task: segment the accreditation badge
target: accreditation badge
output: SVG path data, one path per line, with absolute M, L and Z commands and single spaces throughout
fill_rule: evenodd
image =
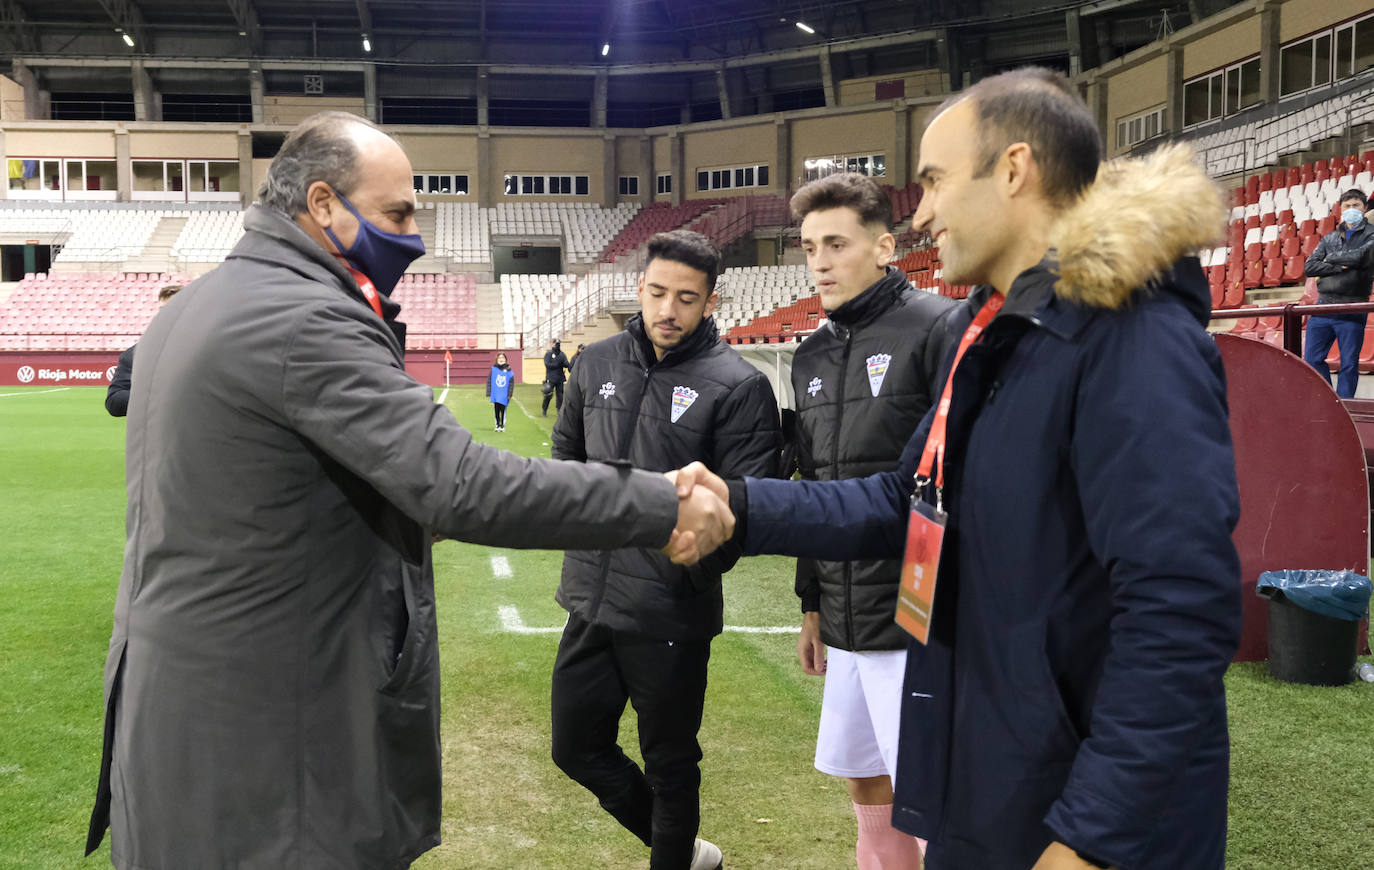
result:
M 941 548 L 947 521 L 947 513 L 919 499 L 913 499 L 909 519 L 904 559 L 900 579 L 895 621 L 904 630 L 922 644 L 928 643 Z

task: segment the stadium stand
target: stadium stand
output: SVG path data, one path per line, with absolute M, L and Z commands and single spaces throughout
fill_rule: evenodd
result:
M 550 316 L 556 308 L 560 307 L 580 276 L 572 274 L 544 275 L 539 274 L 507 274 L 500 277 L 500 288 L 502 307 L 503 331 L 509 333 L 523 332 L 526 328 L 538 324 L 541 319 Z
M 405 275 L 393 291 L 392 298 L 402 305 L 407 329 L 406 347 L 410 350 L 427 350 L 477 348 L 477 330 L 476 281 L 470 273 Z
M 228 253 L 243 235 L 242 219 L 244 214 L 236 207 L 191 212 L 186 223 L 171 249 L 172 256 L 178 265 L 221 263 Z
M 25 276 L 0 308 L 0 350 L 54 350 L 121 351 L 136 341 L 157 309 L 156 293 L 163 285 L 189 282 L 194 277 L 187 274 L 123 274 L 63 272 Z
M 436 256 L 450 259 L 457 263 L 491 265 L 490 225 L 493 209 L 481 209 L 473 202 L 438 202 L 435 207 L 436 233 L 433 249 Z
M 611 210 L 589 203 L 504 202 L 497 205 L 491 217 L 490 235 L 502 236 L 537 237 L 556 236 L 562 241 L 566 263 L 571 264 L 590 264 L 595 262 L 603 249 L 633 218 L 640 206 L 633 203 L 621 203 Z
M 673 206 L 663 203 L 650 204 L 639 211 L 608 243 L 598 259 L 602 263 L 612 263 L 622 257 L 635 251 L 654 234 L 683 227 L 706 212 L 719 206 L 724 200 L 712 199 L 700 199 L 686 202 L 678 206 Z

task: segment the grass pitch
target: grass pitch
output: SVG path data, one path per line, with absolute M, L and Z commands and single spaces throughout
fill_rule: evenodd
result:
M 108 866 L 108 847 L 86 862 L 80 858 L 98 768 L 101 718 L 101 676 L 123 548 L 123 423 L 104 414 L 101 388 L 40 389 L 2 388 L 0 401 L 0 713 L 0 868 L 34 869 Z M 444 844 L 417 862 L 419 870 L 459 868 L 643 868 L 648 852 L 601 811 L 589 794 L 565 778 L 548 759 L 549 679 L 558 633 L 513 633 L 502 620 L 501 607 L 514 607 L 525 628 L 557 628 L 565 616 L 553 600 L 561 557 L 557 553 L 500 550 L 445 541 L 435 549 L 443 670 Z M 714 641 L 703 729 L 702 834 L 722 845 L 730 870 L 853 867 L 853 821 L 844 785 L 811 769 L 822 683 L 801 673 L 795 659 L 795 634 L 727 633 Z M 1314 689 L 1275 683 L 1261 665 L 1233 665 L 1228 675 L 1233 761 L 1228 867 L 1258 870 L 1293 867 L 1350 870 L 1374 866 L 1374 684 Z M 798 622 L 790 559 L 745 559 L 726 579 L 726 623 L 740 626 L 792 626 Z M 551 419 L 539 416 L 537 386 L 520 386 L 504 433 L 494 433 L 490 407 L 475 386 L 451 390 L 445 403 L 479 439 L 530 455 L 547 455 Z M 636 756 L 633 711 L 626 712 L 621 743 Z

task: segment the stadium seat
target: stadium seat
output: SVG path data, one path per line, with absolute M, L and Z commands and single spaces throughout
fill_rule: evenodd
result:
M 1275 257 L 1264 261 L 1264 267 L 1262 279 L 1262 285 L 1265 287 L 1277 287 L 1283 282 L 1284 270 L 1284 261 L 1277 257 Z
M 1333 216 L 1329 215 L 1320 219 L 1317 223 L 1317 236 L 1324 236 L 1334 231 L 1336 222 Z
M 1264 265 L 1262 260 L 1249 260 L 1247 254 L 1247 264 L 1244 276 L 1243 283 L 1246 290 L 1255 289 L 1261 286 L 1264 272 Z
M 1305 268 L 1305 257 L 1298 255 L 1286 256 L 1283 277 L 1283 283 L 1288 284 L 1301 283 L 1305 278 L 1304 270 Z

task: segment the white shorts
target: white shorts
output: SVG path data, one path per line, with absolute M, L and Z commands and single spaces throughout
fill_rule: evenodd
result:
M 895 781 L 900 712 L 906 657 L 906 650 L 852 652 L 827 647 L 827 664 L 815 762 L 816 769 L 830 775 L 849 778 L 862 778 L 888 775 Z

